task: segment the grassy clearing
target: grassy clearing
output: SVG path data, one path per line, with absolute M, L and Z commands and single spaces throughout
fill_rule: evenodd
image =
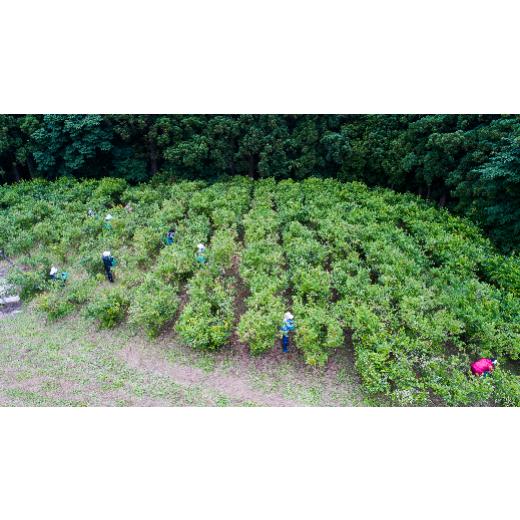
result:
M 296 353 L 280 359 L 279 351 L 259 358 L 252 358 L 230 348 L 211 354 L 194 350 L 179 344 L 170 333 L 153 340 L 125 325 L 110 331 L 97 330 L 89 321 L 79 316 L 72 316 L 57 322 L 47 322 L 43 314 L 30 305 L 21 313 L 0 319 L 0 406 L 244 406 L 283 405 L 344 406 L 364 404 L 363 395 L 352 365 L 348 367 L 322 369 L 305 366 Z

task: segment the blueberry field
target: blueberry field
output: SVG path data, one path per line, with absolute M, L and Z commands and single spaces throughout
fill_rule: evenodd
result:
M 301 181 L 235 177 L 215 183 L 192 181 L 143 184 L 131 187 L 122 179 L 35 181 L 0 187 L 0 249 L 10 261 L 7 280 L 25 305 L 35 310 L 51 327 L 79 315 L 103 331 L 125 327 L 145 333 L 151 343 L 171 332 L 183 346 L 215 357 L 235 343 L 243 344 L 250 356 L 261 357 L 280 347 L 283 313 L 292 312 L 296 327 L 291 336 L 291 348 L 308 366 L 325 367 L 338 352 L 350 351 L 364 391 L 375 400 L 394 405 L 520 406 L 520 258 L 501 255 L 473 224 L 427 204 L 416 196 L 398 194 L 386 189 L 369 189 L 363 184 L 311 178 Z M 469 363 L 481 357 L 496 357 L 499 363 L 490 378 L 473 377 Z M 107 282 L 101 256 L 107 250 L 118 261 L 113 269 L 114 283 Z M 67 273 L 66 281 L 48 279 L 52 266 Z M 165 239 L 170 228 L 175 232 L 172 244 Z

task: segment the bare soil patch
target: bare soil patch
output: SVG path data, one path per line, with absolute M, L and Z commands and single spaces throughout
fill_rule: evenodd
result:
M 243 314 L 245 314 L 247 307 L 246 300 L 250 295 L 250 291 L 239 274 L 240 259 L 240 255 L 235 255 L 232 262 L 232 266 L 227 275 L 233 277 L 235 281 L 235 289 L 236 291 L 234 303 L 234 316 L 233 331 L 230 340 L 230 347 L 240 355 L 244 357 L 249 356 L 249 349 L 247 345 L 241 342 L 238 336 L 237 327 Z
M 256 404 L 267 406 L 297 406 L 300 404 L 275 395 L 264 394 L 252 388 L 246 379 L 236 374 L 228 375 L 218 370 L 208 373 L 201 369 L 196 367 L 172 363 L 166 359 L 163 349 L 156 345 L 148 345 L 144 348 L 140 345 L 130 345 L 121 352 L 122 357 L 130 367 L 141 370 L 150 371 L 157 374 L 170 376 L 177 384 L 186 386 L 197 385 L 208 387 L 215 391 L 220 392 L 239 401 L 249 401 Z

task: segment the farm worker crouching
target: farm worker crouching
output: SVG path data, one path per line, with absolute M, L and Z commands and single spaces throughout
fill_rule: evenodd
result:
M 54 266 L 52 266 L 49 275 L 51 280 L 56 281 L 60 279 L 64 285 L 68 278 L 68 274 L 66 271 L 62 271 L 58 277 L 58 269 Z
M 104 228 L 108 230 L 111 230 L 112 228 L 111 222 L 110 222 L 113 218 L 114 217 L 110 214 L 107 214 L 107 215 L 104 220 Z
M 471 370 L 474 375 L 478 376 L 482 376 L 486 377 L 492 372 L 497 364 L 497 360 L 492 358 L 482 358 L 477 361 L 471 364 Z
M 174 242 L 175 235 L 175 231 L 172 229 L 171 229 L 167 232 L 165 241 L 167 245 L 172 245 Z
M 206 248 L 203 243 L 199 243 L 197 247 L 197 256 L 196 258 L 198 263 L 202 265 L 206 263 L 206 258 L 205 251 L 206 253 Z
M 280 329 L 282 332 L 282 348 L 283 352 L 287 353 L 289 345 L 289 333 L 295 329 L 294 316 L 289 312 L 284 313 L 284 318 L 282 326 Z
M 91 209 L 89 208 L 88 212 L 87 213 L 89 217 L 94 217 L 96 216 L 95 212 Z
M 113 272 L 112 274 L 111 268 L 115 266 L 116 262 L 109 251 L 104 251 L 102 255 L 102 259 L 104 266 L 105 271 L 107 278 L 110 283 L 114 282 Z

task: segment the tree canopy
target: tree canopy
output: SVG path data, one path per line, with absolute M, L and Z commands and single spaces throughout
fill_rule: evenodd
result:
M 482 226 L 503 250 L 509 251 L 520 246 L 520 115 L 439 114 L 433 115 L 249 115 L 0 115 L 0 183 L 36 178 L 53 179 L 65 176 L 82 178 L 121 177 L 134 184 L 157 176 L 158 180 L 179 179 L 200 179 L 209 180 L 228 175 L 246 175 L 256 179 L 265 177 L 303 179 L 310 176 L 333 177 L 344 181 L 361 180 L 371 186 L 381 186 L 415 193 L 470 218 Z

